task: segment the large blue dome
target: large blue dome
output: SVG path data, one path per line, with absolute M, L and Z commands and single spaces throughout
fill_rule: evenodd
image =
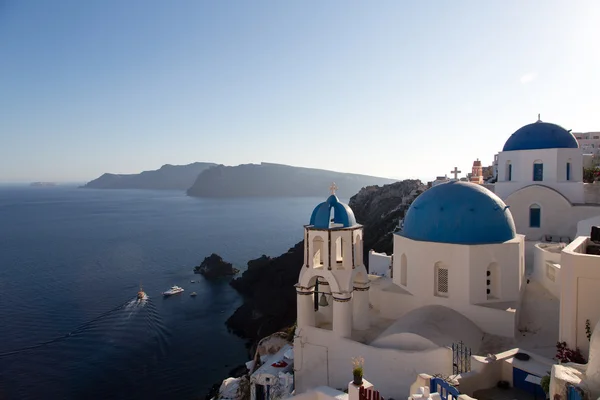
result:
M 562 148 L 578 148 L 578 142 L 571 132 L 557 125 L 539 121 L 525 126 L 524 126 L 512 134 L 506 142 L 502 151 L 528 150 L 539 149 Z
M 330 228 L 330 221 L 336 224 L 340 224 L 344 227 L 349 227 L 357 225 L 353 211 L 349 206 L 339 201 L 336 195 L 331 195 L 325 202 L 321 203 L 313 210 L 310 221 L 310 225 L 319 228 L 326 229 Z M 331 214 L 333 209 L 333 219 Z
M 412 240 L 469 245 L 501 243 L 515 238 L 516 233 L 513 218 L 505 203 L 496 195 L 480 185 L 466 182 L 451 181 L 437 185 L 426 191 L 415 200 L 405 216 L 403 229 L 396 233 Z

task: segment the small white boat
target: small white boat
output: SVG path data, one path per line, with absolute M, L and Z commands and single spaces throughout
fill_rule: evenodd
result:
M 137 299 L 140 300 L 144 300 L 146 298 L 146 294 L 143 290 L 142 285 L 140 285 L 140 288 L 137 294 Z
M 184 289 L 178 286 L 172 286 L 170 289 L 162 293 L 164 297 L 165 296 L 169 296 L 180 293 L 184 291 Z
M 196 292 L 193 292 L 189 295 L 193 297 L 197 296 L 197 293 Z
M 190 283 L 195 283 L 195 281 L 193 280 L 191 280 Z

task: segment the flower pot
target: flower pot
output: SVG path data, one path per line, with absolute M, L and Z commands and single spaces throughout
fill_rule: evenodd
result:
M 353 376 L 353 384 L 357 386 L 361 386 L 363 382 L 362 377 L 363 379 L 362 374 L 358 373 L 354 373 Z

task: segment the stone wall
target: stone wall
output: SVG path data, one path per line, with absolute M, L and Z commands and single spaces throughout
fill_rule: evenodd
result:
M 600 204 L 600 182 L 590 183 L 584 184 L 584 198 L 586 204 Z M 600 214 L 600 209 L 599 212 Z

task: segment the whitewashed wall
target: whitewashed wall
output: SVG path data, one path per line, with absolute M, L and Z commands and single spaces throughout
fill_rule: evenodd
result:
M 589 344 L 585 329 L 585 323 L 588 318 L 593 328 L 600 319 L 600 262 L 600 256 L 584 254 L 589 238 L 582 236 L 576 239 L 563 250 L 561 257 L 561 287 L 560 320 L 559 341 L 565 341 L 572 348 L 579 347 L 585 355 L 588 350 Z
M 514 219 L 517 232 L 526 236 L 526 240 L 542 240 L 545 235 L 574 239 L 577 229 L 578 222 L 600 214 L 600 207 L 589 205 L 583 205 L 573 206 L 565 197 L 548 187 L 537 185 L 533 185 L 519 190 L 507 197 L 504 201 L 509 207 Z M 533 203 L 541 207 L 541 223 L 539 228 L 533 228 L 529 226 L 529 210 Z
M 396 290 L 387 290 L 380 293 L 372 293 L 380 307 L 381 315 L 387 318 L 396 319 L 413 309 L 428 305 L 442 305 L 453 309 L 470 319 L 486 332 L 514 338 L 516 319 L 515 313 L 493 307 L 493 303 L 514 302 L 518 306 L 524 270 L 524 239 L 521 235 L 510 241 L 499 244 L 470 246 L 416 241 L 395 234 L 394 241 L 393 283 L 398 286 Z M 497 263 L 500 273 L 500 296 L 495 299 L 487 299 L 486 273 L 488 265 L 493 262 Z M 435 296 L 435 264 L 441 261 L 449 270 L 449 292 L 448 297 Z M 407 276 L 405 282 L 402 277 L 403 254 L 406 258 L 407 266 Z M 376 292 L 377 288 L 372 285 L 372 291 Z
M 411 384 L 418 372 L 427 371 L 433 374 L 438 373 L 448 375 L 452 374 L 452 351 L 448 348 L 442 348 L 421 352 L 407 352 L 390 349 L 384 349 L 373 347 L 347 339 L 337 338 L 328 331 L 313 327 L 307 327 L 298 332 L 299 337 L 294 341 L 294 356 L 296 392 L 303 392 L 319 386 L 325 385 L 335 388 L 345 388 L 352 379 L 352 357 L 363 357 L 365 361 L 364 366 L 364 375 L 376 388 L 384 398 L 406 398 L 409 394 Z
M 562 249 L 560 244 L 555 244 L 537 243 L 534 247 L 534 257 L 533 269 L 530 277 L 544 287 L 558 299 L 560 298 L 560 274 L 561 270 L 560 266 Z M 557 268 L 550 263 L 558 264 L 558 268 Z M 551 251 L 550 249 L 556 249 L 556 252 Z
M 389 277 L 390 273 L 390 269 L 392 257 L 384 253 L 378 253 L 370 249 L 369 254 L 369 272 L 371 275 L 384 276 Z
M 595 182 L 591 183 L 584 183 L 584 188 L 585 204 L 600 204 L 600 182 Z
M 513 366 L 512 362 L 514 355 L 518 352 L 524 352 L 531 356 L 531 361 L 518 366 L 519 368 L 536 375 L 543 376 L 552 368 L 554 361 L 530 352 L 515 348 L 495 355 L 497 359 L 491 360 L 486 357 L 476 356 L 471 356 L 471 371 L 460 375 L 459 380 L 460 392 L 472 396 L 478 390 L 495 387 L 500 380 L 509 382 L 510 386 L 513 387 Z
M 498 165 L 499 177 L 496 187 L 495 193 L 504 200 L 512 193 L 520 189 L 533 184 L 538 184 L 550 187 L 560 192 L 573 203 L 584 203 L 583 178 L 583 160 L 579 149 L 541 149 L 539 150 L 526 150 L 501 152 L 498 156 L 499 163 Z M 540 160 L 544 163 L 543 172 L 543 181 L 539 182 L 533 181 L 533 165 L 536 160 Z M 506 166 L 509 160 L 512 166 L 512 180 L 507 182 L 507 170 Z M 566 162 L 571 161 L 571 178 L 568 182 L 566 179 Z

